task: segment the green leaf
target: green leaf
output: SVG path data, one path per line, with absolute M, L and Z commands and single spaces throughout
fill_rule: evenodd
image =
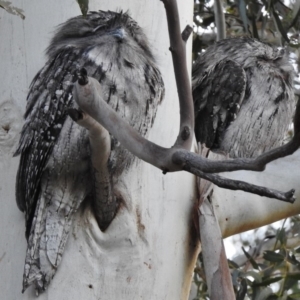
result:
M 281 245 L 285 245 L 286 243 L 286 235 L 285 230 L 284 228 L 280 228 L 282 229 L 278 230 L 277 235 L 278 240 L 280 241 Z
M 7 1 L 4 1 L 0 0 L 0 7 L 7 11 L 8 13 L 19 16 L 20 17 L 23 19 L 25 19 L 25 15 L 23 14 L 24 12 L 22 9 L 12 6 L 12 3 Z
M 254 278 L 254 282 L 257 283 L 261 282 L 262 280 L 260 273 L 253 271 L 248 271 L 244 273 L 243 277 L 250 277 Z M 253 284 L 249 279 L 251 285 Z
M 253 283 L 253 286 L 266 286 L 275 282 L 281 281 L 280 280 L 284 277 L 282 276 L 279 276 L 275 277 L 266 279 L 261 282 L 257 283 Z
M 264 300 L 268 298 L 269 296 L 273 295 L 273 292 L 271 288 L 269 287 L 267 287 L 258 292 L 255 298 L 255 300 Z
M 300 299 L 300 293 L 295 293 L 288 295 L 288 298 L 293 299 Z
M 235 269 L 239 269 L 239 265 L 233 261 L 229 259 L 227 259 L 229 267 L 230 268 Z
M 80 8 L 83 15 L 84 16 L 86 16 L 89 9 L 89 0 L 77 0 L 78 3 Z
M 267 260 L 267 261 L 274 262 L 282 262 L 285 258 L 286 257 L 282 255 L 282 254 L 274 252 L 275 251 L 271 251 L 267 250 L 269 251 L 265 251 L 263 255 L 263 258 Z
M 250 254 L 243 248 L 245 247 L 242 247 L 242 249 L 246 257 L 247 257 L 254 269 L 258 270 L 259 268 L 257 264 Z
M 287 257 L 287 261 L 292 264 L 295 265 L 300 265 L 300 263 L 296 258 L 294 254 L 289 255 Z
M 296 275 L 295 277 L 297 278 L 294 278 L 290 276 L 286 276 L 284 283 L 284 286 L 281 288 L 286 291 L 290 290 L 294 290 L 294 292 L 298 292 L 298 291 L 293 289 L 294 286 L 295 288 L 298 284 L 298 280 Z
M 290 279 L 299 280 L 300 280 L 300 272 L 296 272 L 292 273 L 288 273 L 286 276 L 286 278 Z

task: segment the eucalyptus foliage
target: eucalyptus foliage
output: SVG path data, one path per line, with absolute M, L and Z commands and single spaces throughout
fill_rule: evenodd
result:
M 250 36 L 279 46 L 283 46 L 287 45 L 298 49 L 300 45 L 300 1 L 294 0 L 287 1 L 273 0 L 228 0 L 223 1 L 227 36 Z M 215 31 L 215 18 L 213 5 L 215 1 L 209 0 L 195 0 L 194 13 L 194 33 L 193 53 L 199 53 L 209 45 L 214 42 L 216 34 Z

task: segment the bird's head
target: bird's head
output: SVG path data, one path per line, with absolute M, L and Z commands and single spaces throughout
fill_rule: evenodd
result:
M 149 58 L 153 58 L 149 47 L 147 38 L 138 24 L 130 17 L 128 13 L 107 11 L 100 11 L 96 12 L 91 12 L 86 15 L 88 16 L 80 16 L 72 18 L 59 26 L 47 50 L 48 57 L 54 57 L 59 52 L 68 47 L 74 47 L 79 49 L 83 48 L 92 47 L 99 44 L 109 42 L 109 38 L 114 38 L 121 42 L 130 40 L 132 43 L 135 43 L 134 47 L 140 47 Z M 130 37 L 130 39 L 125 38 Z

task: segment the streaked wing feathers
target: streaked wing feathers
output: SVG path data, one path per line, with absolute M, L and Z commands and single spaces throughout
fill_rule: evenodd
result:
M 234 119 L 244 98 L 246 86 L 246 76 L 244 71 L 238 63 L 228 59 L 224 59 L 204 70 L 201 75 L 197 74 L 197 77 L 193 81 L 193 95 L 195 110 L 195 131 L 197 142 L 205 143 L 207 148 L 218 148 L 222 135 L 225 130 Z

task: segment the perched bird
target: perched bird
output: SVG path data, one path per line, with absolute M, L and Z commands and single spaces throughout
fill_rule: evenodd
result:
M 100 82 L 103 93 L 101 97 L 144 137 L 153 123 L 158 105 L 164 96 L 164 84 L 145 35 L 140 27 L 128 14 L 120 12 L 90 12 L 86 17 L 81 16 L 70 19 L 59 27 L 47 50 L 48 61 L 33 79 L 27 99 L 25 119 L 18 148 L 15 155 L 21 155 L 16 184 L 16 198 L 19 209 L 26 214 L 26 237 L 28 242 L 23 281 L 23 292 L 30 284 L 34 284 L 38 293 L 44 291 L 54 275 L 62 257 L 74 215 L 80 205 L 85 199 L 89 199 L 100 228 L 104 231 L 115 214 L 119 205 L 113 187 L 122 173 L 132 165 L 133 156 L 122 147 L 115 138 L 111 136 L 111 152 L 107 163 L 108 177 L 106 190 L 112 190 L 112 196 L 116 201 L 108 211 L 109 217 L 105 217 L 105 207 L 99 208 L 97 189 L 95 185 L 95 171 L 92 166 L 88 130 L 80 126 L 68 116 L 68 111 L 76 106 L 72 94 L 73 86 L 77 79 L 78 70 L 85 69 L 87 74 Z M 110 202 L 106 199 L 100 199 L 102 203 Z
M 295 104 L 293 98 L 293 68 L 285 54 L 284 49 L 278 49 L 254 39 L 246 37 L 223 39 L 208 48 L 204 54 L 200 54 L 193 67 L 192 80 L 193 95 L 195 110 L 195 132 L 197 141 L 204 144 L 213 151 L 226 154 L 233 158 L 241 157 L 246 158 L 255 157 L 273 148 L 280 146 L 291 122 Z

